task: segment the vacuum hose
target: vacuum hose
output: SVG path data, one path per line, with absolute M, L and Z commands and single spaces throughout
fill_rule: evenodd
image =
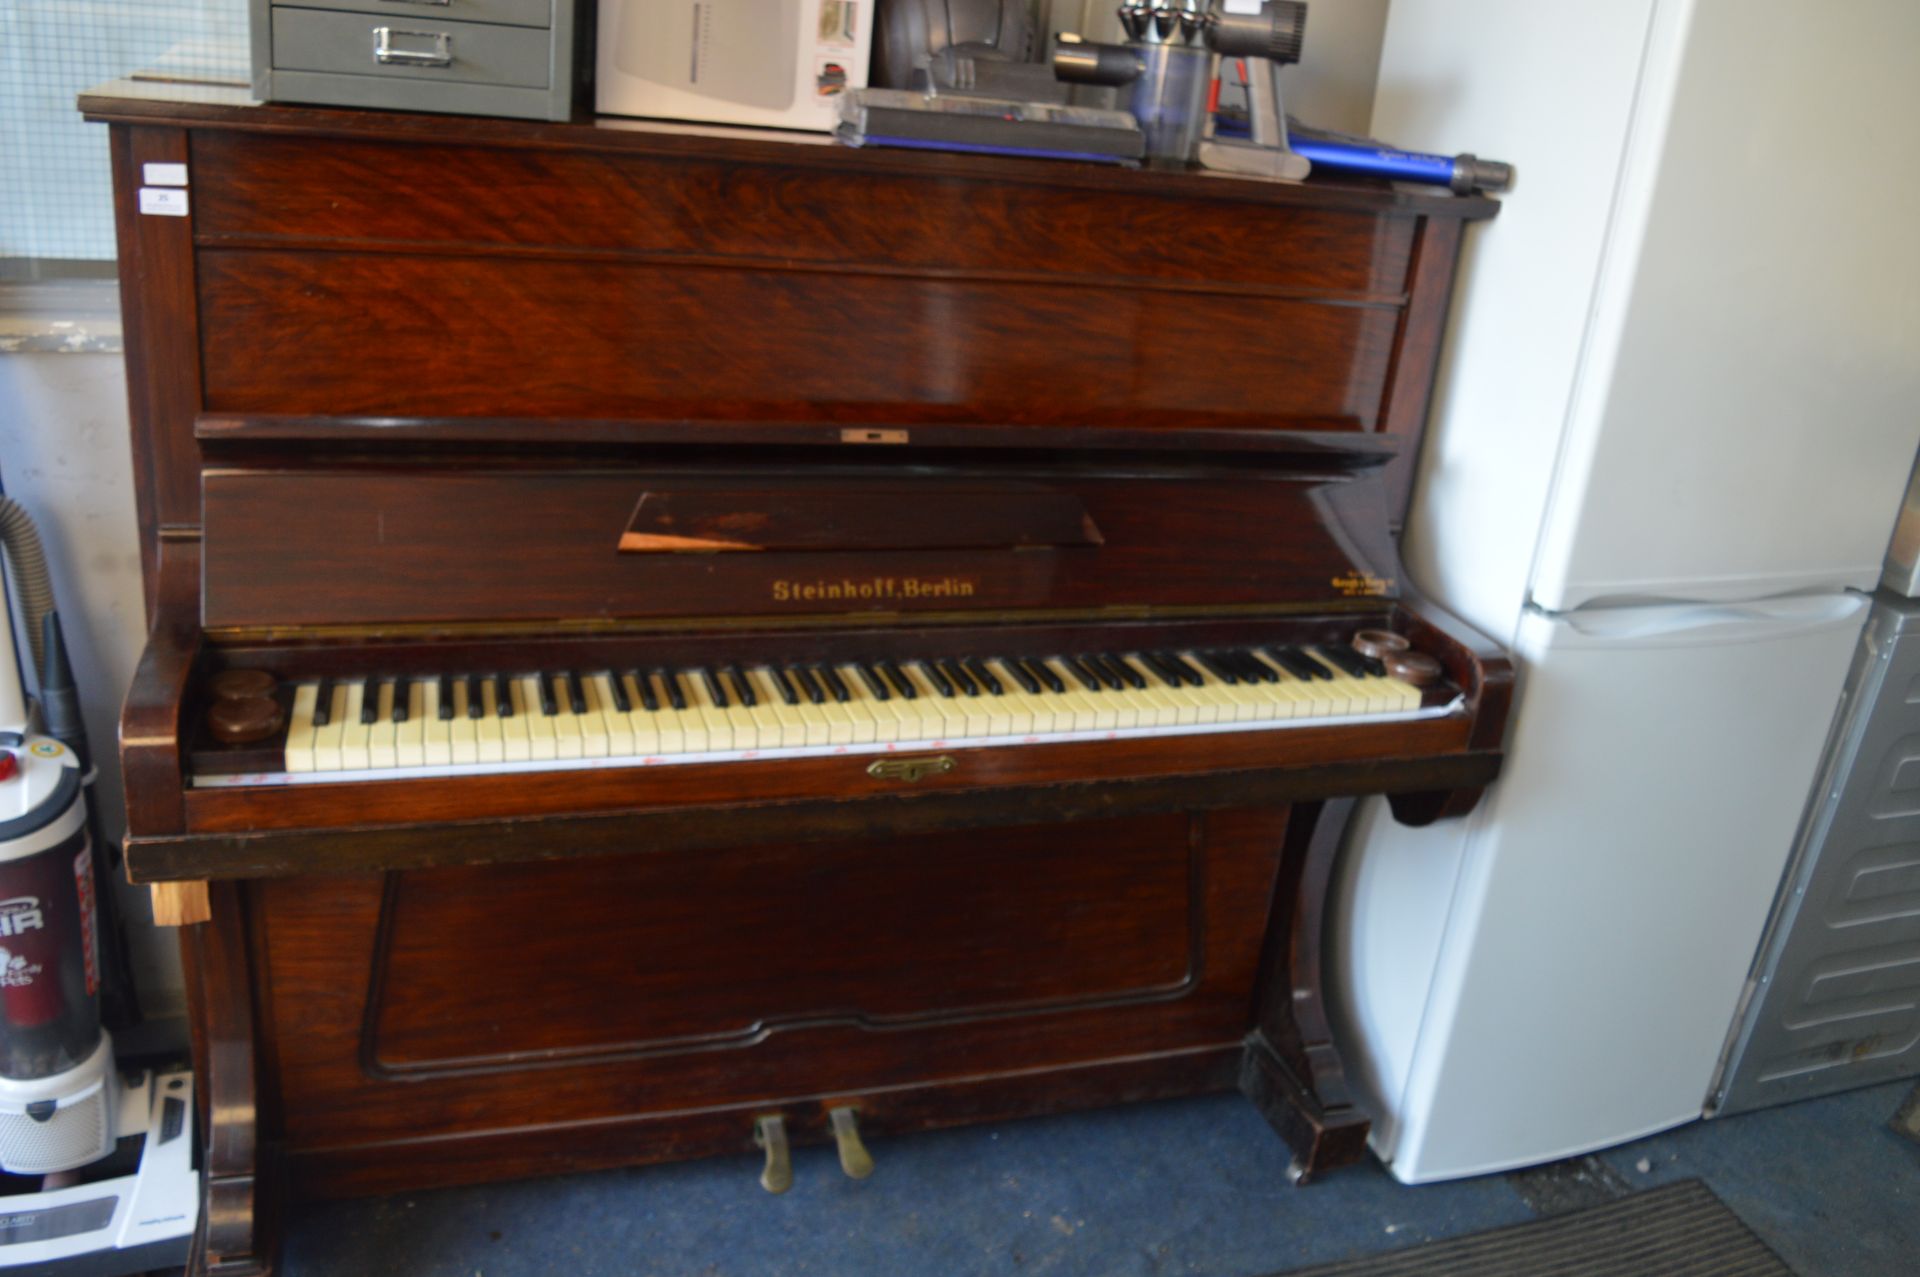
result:
M 42 669 L 44 657 L 43 625 L 46 615 L 54 610 L 54 596 L 48 563 L 37 529 L 24 507 L 14 499 L 0 494 L 0 546 L 4 547 L 32 650 L 32 669 Z

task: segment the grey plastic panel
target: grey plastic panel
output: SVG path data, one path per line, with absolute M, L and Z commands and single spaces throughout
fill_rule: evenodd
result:
M 351 11 L 393 19 L 424 17 L 440 20 L 468 21 L 539 27 L 551 26 L 551 0 L 298 0 L 298 7 Z
M 1763 938 L 1708 1110 L 1714 1113 L 1740 1112 L 1920 1073 L 1920 602 L 1882 591 L 1877 597 L 1848 681 L 1845 707 L 1832 737 L 1773 915 Z
M 443 21 L 412 15 L 397 17 L 276 6 L 273 18 L 273 62 L 275 70 L 351 74 L 378 78 L 542 88 L 547 84 L 549 37 L 544 29 Z M 451 61 L 445 66 L 418 65 L 408 62 L 381 63 L 373 56 L 376 31 L 387 30 L 397 49 L 425 53 L 443 47 Z

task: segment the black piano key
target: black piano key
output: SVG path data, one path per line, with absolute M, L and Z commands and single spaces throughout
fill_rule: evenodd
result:
M 1210 653 L 1215 661 L 1221 663 L 1235 675 L 1241 683 L 1251 684 L 1262 681 L 1259 670 L 1250 665 L 1244 653 L 1230 649 L 1217 649 Z
M 588 711 L 583 687 L 577 672 L 569 670 L 565 674 L 568 702 L 571 713 L 581 715 Z
M 467 676 L 466 682 L 467 696 L 466 718 L 479 720 L 484 714 L 483 677 L 477 674 Z
M 936 663 L 955 686 L 967 697 L 977 697 L 980 693 L 980 689 L 968 673 L 956 662 L 950 659 L 943 659 Z
M 953 684 L 938 667 L 934 662 L 922 662 L 921 667 L 940 695 L 946 698 L 953 698 L 956 694 Z
M 1024 662 L 1027 669 L 1044 684 L 1049 691 L 1055 694 L 1065 694 L 1066 685 L 1046 662 L 1038 658 L 1026 658 Z
M 886 678 L 906 701 L 917 699 L 918 693 L 916 688 L 893 661 L 884 661 L 879 664 L 879 668 Z
M 1308 655 L 1308 649 L 1300 646 L 1293 649 L 1303 669 L 1307 671 L 1309 676 L 1318 680 L 1331 681 L 1334 677 L 1333 671 L 1325 665 Z
M 1378 678 L 1386 678 L 1387 672 L 1384 662 L 1378 658 L 1356 653 L 1360 658 L 1368 676 Z
M 381 683 L 377 678 L 369 677 L 362 682 L 362 703 L 359 715 L 360 725 L 372 725 L 378 718 L 378 699 Z
M 652 677 L 635 669 L 629 672 L 640 694 L 643 709 L 650 713 L 657 713 L 660 707 L 658 697 L 654 689 Z
M 866 662 L 857 662 L 855 666 L 859 672 L 863 681 L 867 686 L 877 701 L 886 701 L 890 699 L 890 693 L 886 684 L 873 667 Z
M 823 689 L 808 673 L 804 667 L 789 667 L 788 673 L 802 693 L 811 704 L 818 705 L 824 703 L 825 697 Z
M 514 717 L 514 711 L 511 691 L 512 679 L 504 673 L 498 673 L 493 676 L 496 704 L 496 716 L 503 719 Z
M 1298 678 L 1309 681 L 1318 679 L 1331 680 L 1331 672 L 1305 657 L 1298 649 L 1288 645 L 1274 645 L 1265 650 L 1280 665 Z
M 1098 654 L 1088 654 L 1078 658 L 1080 664 L 1096 677 L 1108 690 L 1117 691 L 1123 690 L 1124 682 L 1117 673 L 1110 669 Z
M 1343 672 L 1356 678 L 1365 676 L 1364 658 L 1356 651 L 1349 647 L 1316 647 L 1308 649 L 1309 653 L 1331 663 Z
M 610 670 L 607 676 L 614 708 L 617 712 L 624 713 L 630 712 L 632 707 L 631 700 L 624 686 L 624 681 L 618 673 Z
M 438 694 L 437 717 L 441 721 L 449 721 L 453 718 L 454 710 L 453 679 L 449 674 L 443 673 L 438 676 Z
M 1092 675 L 1089 671 L 1083 668 L 1075 658 L 1063 656 L 1057 659 L 1082 686 L 1089 692 L 1098 692 L 1101 687 L 1099 680 Z
M 1212 653 L 1196 652 L 1195 657 L 1203 666 L 1223 682 L 1234 686 L 1242 681 L 1241 676 L 1234 671 L 1229 664 Z
M 1132 665 L 1115 654 L 1104 654 L 1099 658 L 1113 674 L 1135 690 L 1144 690 L 1147 685 L 1145 680 Z
M 1168 651 L 1162 654 L 1168 666 L 1191 687 L 1203 687 L 1206 681 L 1202 673 L 1180 653 Z
M 714 671 L 708 667 L 702 667 L 699 672 L 703 682 L 715 707 L 719 709 L 726 709 L 730 707 L 730 701 Z
M 658 672 L 662 685 L 666 691 L 670 706 L 677 711 L 685 711 L 689 702 L 679 680 L 680 676 L 674 671 L 663 669 Z
M 782 699 L 785 704 L 790 706 L 798 704 L 798 694 L 784 670 L 777 666 L 769 665 L 766 669 Z
M 851 698 L 851 693 L 835 669 L 828 665 L 815 666 L 815 674 L 824 684 L 828 692 L 837 703 L 847 703 Z
M 1032 696 L 1040 693 L 1040 684 L 1019 659 L 1008 658 L 1002 663 L 1019 683 L 1024 691 Z
M 332 695 L 334 684 L 331 678 L 322 678 L 319 683 L 316 694 L 315 706 L 312 718 L 312 725 L 317 728 L 329 725 L 331 718 Z
M 1294 651 L 1283 645 L 1273 645 L 1264 649 L 1266 654 L 1288 673 L 1298 679 L 1309 680 L 1314 677 L 1312 670 L 1302 666 L 1301 659 Z
M 961 662 L 966 670 L 990 695 L 1001 696 L 1005 690 L 999 679 L 977 658 L 969 657 Z
M 1163 658 L 1159 652 L 1142 652 L 1138 654 L 1140 660 L 1159 681 L 1170 687 L 1177 689 L 1183 687 L 1185 681 Z
M 395 677 L 391 717 L 391 721 L 396 724 L 407 722 L 409 718 L 411 678 L 405 675 Z
M 727 666 L 725 673 L 734 686 L 738 700 L 742 706 L 750 709 L 757 706 L 757 695 L 742 669 L 737 665 Z
M 1250 652 L 1242 650 L 1230 653 L 1239 668 L 1243 669 L 1250 679 L 1270 684 L 1278 682 L 1280 677 L 1278 672 Z
M 542 715 L 550 717 L 558 714 L 558 708 L 553 694 L 550 676 L 545 673 L 537 673 L 533 677 L 538 692 L 539 708 Z

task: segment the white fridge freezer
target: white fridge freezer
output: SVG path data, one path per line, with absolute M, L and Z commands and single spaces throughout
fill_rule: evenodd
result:
M 1624 0 L 1549 6 L 1534 0 L 1396 0 L 1390 9 L 1372 132 L 1421 151 L 1475 151 L 1515 162 L 1519 177 L 1498 218 L 1469 245 L 1405 539 L 1408 576 L 1440 603 L 1515 649 L 1519 678 L 1506 772 L 1467 819 L 1411 831 L 1364 810 L 1348 850 L 1344 908 L 1327 955 L 1345 1060 L 1375 1121 L 1373 1148 L 1402 1179 L 1432 1179 L 1547 1161 L 1701 1116 L 1716 1056 L 1792 843 L 1865 611 L 1848 589 L 1875 581 L 1920 436 L 1920 246 L 1908 211 L 1920 204 L 1920 166 L 1895 161 L 1920 114 L 1920 3 L 1889 0 L 1812 7 L 1786 0 Z
M 1500 1170 L 1593 1149 L 1699 1117 L 1869 605 L 1862 594 L 1837 592 L 1757 602 L 1606 609 L 1560 616 L 1531 611 L 1521 620 L 1515 652 L 1525 672 L 1506 773 L 1465 820 L 1414 831 L 1395 824 L 1382 805 L 1361 815 L 1366 854 L 1347 857 L 1334 908 L 1334 931 L 1345 936 L 1335 1012 L 1342 1038 L 1371 1046 L 1347 1060 L 1376 1117 L 1375 1145 L 1397 1178 L 1413 1183 Z

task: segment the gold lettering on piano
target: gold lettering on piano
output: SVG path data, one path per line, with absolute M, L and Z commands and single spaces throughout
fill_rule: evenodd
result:
M 948 576 L 944 577 L 911 577 L 821 578 L 809 581 L 777 579 L 771 583 L 771 596 L 774 602 L 876 602 L 967 598 L 976 595 L 978 578 Z
M 1380 596 L 1388 594 L 1396 584 L 1394 580 L 1356 571 L 1350 571 L 1332 579 L 1331 583 L 1336 590 L 1349 597 L 1362 596 Z

